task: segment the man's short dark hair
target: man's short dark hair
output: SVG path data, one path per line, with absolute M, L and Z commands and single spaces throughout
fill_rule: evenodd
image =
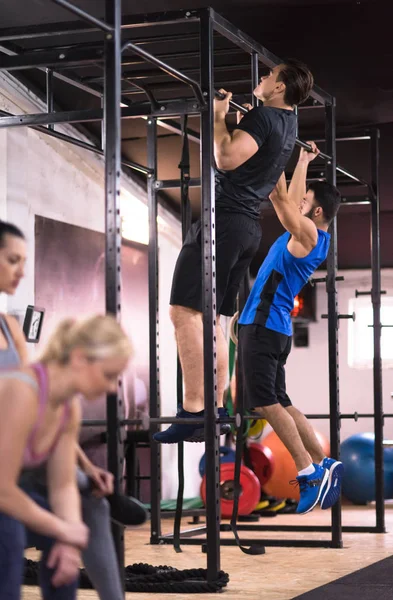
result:
M 21 230 L 16 226 L 10 223 L 4 221 L 0 221 L 0 248 L 4 247 L 5 243 L 5 236 L 8 235 L 21 238 L 21 239 L 25 239 L 25 237 Z
M 329 226 L 337 214 L 341 203 L 341 195 L 338 189 L 330 183 L 323 181 L 319 181 L 315 182 L 311 182 L 308 186 L 308 190 L 314 191 L 315 201 L 322 208 L 325 221 Z
M 286 105 L 293 106 L 301 104 L 308 98 L 314 84 L 313 75 L 307 66 L 301 61 L 294 59 L 286 59 L 283 63 L 277 78 L 277 81 L 284 81 L 286 88 L 284 96 L 284 101 Z

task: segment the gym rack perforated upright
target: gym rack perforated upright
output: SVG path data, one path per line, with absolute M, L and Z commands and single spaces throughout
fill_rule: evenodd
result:
M 230 85 L 248 96 L 258 78 L 259 63 L 271 68 L 281 63 L 280 59 L 211 9 L 173 11 L 121 18 L 121 0 L 106 0 L 105 20 L 97 19 L 65 0 L 52 0 L 78 17 L 80 21 L 0 29 L 0 70 L 12 74 L 28 69 L 45 71 L 47 85 L 46 102 L 47 112 L 30 115 L 10 115 L 2 111 L 0 119 L 0 127 L 28 126 L 46 134 L 104 156 L 105 164 L 106 250 L 106 309 L 119 317 L 121 308 L 120 269 L 121 228 L 120 219 L 120 165 L 147 175 L 149 218 L 150 424 L 152 434 L 160 423 L 170 423 L 174 417 L 160 417 L 157 210 L 160 190 L 181 186 L 178 180 L 161 181 L 157 179 L 157 127 L 163 127 L 172 132 L 181 133 L 181 126 L 173 119 L 181 115 L 201 116 L 200 136 L 191 129 L 188 138 L 201 144 L 201 178 L 188 180 L 189 187 L 201 185 L 202 242 L 203 252 L 203 301 L 207 496 L 206 527 L 180 533 L 181 544 L 206 544 L 208 580 L 216 582 L 220 568 L 220 545 L 234 545 L 235 540 L 220 537 L 219 427 L 217 413 L 215 347 L 215 216 L 213 136 L 214 73 L 225 74 L 234 69 L 246 76 L 215 80 L 221 86 Z M 336 506 L 332 513 L 332 527 L 300 527 L 239 525 L 238 530 L 261 531 L 331 531 L 331 540 L 262 540 L 263 545 L 287 546 L 342 547 L 342 530 L 384 532 L 382 431 L 383 427 L 380 340 L 380 292 L 378 165 L 378 135 L 372 132 L 372 185 L 336 164 L 335 98 L 315 85 L 309 103 L 300 109 L 321 108 L 325 113 L 326 160 L 325 178 L 334 185 L 337 174 L 366 188 L 371 206 L 372 246 L 372 297 L 374 321 L 374 412 L 376 440 L 377 524 L 375 528 L 342 528 L 340 507 Z M 333 227 L 326 282 L 328 301 L 329 377 L 331 453 L 338 456 L 340 417 L 338 377 L 338 322 L 336 278 L 337 266 L 336 222 Z M 121 488 L 124 456 L 122 438 L 125 424 L 139 424 L 141 420 L 124 420 L 121 386 L 116 397 L 108 399 L 107 420 L 86 422 L 86 424 L 107 424 L 109 469 L 114 473 L 116 490 Z M 121 157 L 121 119 L 147 117 L 147 166 L 134 163 Z M 160 507 L 161 485 L 160 446 L 151 442 L 151 544 L 173 543 L 172 536 L 162 536 Z M 71 85 L 98 99 L 102 107 L 71 110 L 56 110 L 53 86 L 55 79 Z M 101 144 L 88 143 L 56 131 L 53 126 L 58 123 L 83 123 L 103 121 Z M 121 566 L 124 559 L 122 529 L 116 531 L 116 545 Z M 183 44 L 183 51 L 168 52 L 167 43 Z M 246 64 L 237 64 L 236 59 L 242 52 L 250 57 Z M 230 64 L 214 64 L 214 59 L 224 60 L 230 54 L 234 57 Z M 43 40 L 43 47 L 31 47 L 32 40 Z M 187 67 L 188 61 L 198 59 L 197 68 Z M 180 60 L 184 60 L 182 70 L 172 67 Z M 154 55 L 141 46 L 155 47 Z M 192 539 L 202 533 L 207 535 L 204 539 Z M 140 64 L 151 67 L 141 73 Z M 243 540 L 247 545 L 261 540 Z M 155 83 L 155 79 L 163 77 L 167 81 Z M 143 93 L 148 101 L 138 101 Z

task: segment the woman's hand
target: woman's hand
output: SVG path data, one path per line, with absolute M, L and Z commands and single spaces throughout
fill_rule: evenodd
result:
M 61 530 L 60 535 L 57 536 L 58 541 L 62 543 L 74 546 L 79 549 L 83 549 L 87 546 L 88 542 L 89 534 L 89 530 L 87 526 L 82 522 L 78 522 L 72 523 L 66 521 L 62 521 Z
M 47 562 L 47 567 L 55 570 L 51 582 L 54 587 L 58 587 L 72 584 L 78 578 L 81 560 L 80 551 L 73 546 L 60 542 L 55 543 L 50 552 Z
M 97 467 L 91 463 L 89 463 L 84 466 L 84 471 L 93 483 L 93 489 L 92 493 L 97 497 L 103 497 L 112 495 L 114 490 L 114 478 L 113 474 L 104 469 Z

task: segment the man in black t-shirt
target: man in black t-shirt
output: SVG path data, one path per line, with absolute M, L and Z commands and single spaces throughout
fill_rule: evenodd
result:
M 214 153 L 216 165 L 215 181 L 216 201 L 215 225 L 216 245 L 216 291 L 217 323 L 216 333 L 217 349 L 217 399 L 219 416 L 226 416 L 223 400 L 228 368 L 227 343 L 219 322 L 220 314 L 230 316 L 234 314 L 236 299 L 240 284 L 260 244 L 261 234 L 259 219 L 261 201 L 268 197 L 285 168 L 295 145 L 297 122 L 294 107 L 307 99 L 313 85 L 313 76 L 305 65 L 295 60 L 289 60 L 268 71 L 254 90 L 254 96 L 262 101 L 264 105 L 253 108 L 242 118 L 233 132 L 229 133 L 225 120 L 232 94 L 220 89 L 225 95 L 224 100 L 214 100 Z M 192 418 L 203 416 L 204 400 L 201 224 L 200 219 L 190 228 L 177 261 L 174 273 L 171 294 L 171 318 L 174 325 L 184 381 L 184 393 L 183 407 L 176 415 L 181 418 L 190 418 L 190 425 L 173 424 L 166 430 L 153 435 L 156 441 L 164 443 L 176 443 L 182 441 L 204 441 L 204 430 L 202 425 L 193 425 Z M 221 425 L 221 432 L 226 433 L 230 427 L 226 425 Z

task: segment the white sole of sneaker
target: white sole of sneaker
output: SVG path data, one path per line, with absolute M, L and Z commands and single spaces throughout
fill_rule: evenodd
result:
M 322 492 L 323 489 L 328 480 L 329 476 L 329 471 L 325 470 L 325 471 L 322 482 L 320 487 L 318 496 L 315 502 L 308 510 L 301 513 L 296 513 L 299 514 L 306 514 L 315 508 L 315 507 L 318 503 L 320 499 Z
M 324 507 L 324 502 L 328 494 L 331 490 L 333 480 L 335 477 L 335 472 L 338 467 L 342 473 L 343 471 L 343 463 L 339 461 L 336 461 L 336 462 L 331 468 L 329 471 L 329 476 L 327 485 L 323 495 L 321 499 L 321 506 L 322 510 L 325 510 L 331 507 L 335 502 L 330 506 L 326 507 Z M 337 500 L 339 495 L 340 494 L 337 494 Z

